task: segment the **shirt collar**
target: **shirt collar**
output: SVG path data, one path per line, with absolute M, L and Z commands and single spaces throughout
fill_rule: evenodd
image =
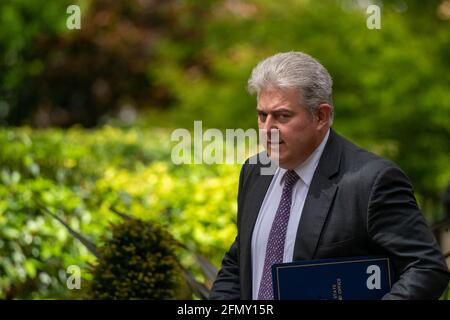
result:
M 315 171 L 320 159 L 326 144 L 329 137 L 330 129 L 328 129 L 327 133 L 320 144 L 304 162 L 294 169 L 294 170 L 299 176 L 302 181 L 309 187 Z M 280 184 L 283 182 L 284 174 L 287 170 L 285 169 L 279 168 L 282 175 L 282 179 L 280 180 Z

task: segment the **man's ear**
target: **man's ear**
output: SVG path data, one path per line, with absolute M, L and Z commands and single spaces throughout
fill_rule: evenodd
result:
M 329 104 L 325 103 L 321 103 L 316 110 L 316 118 L 318 122 L 318 129 L 322 129 L 325 126 L 329 126 L 330 121 L 332 112 L 332 108 Z

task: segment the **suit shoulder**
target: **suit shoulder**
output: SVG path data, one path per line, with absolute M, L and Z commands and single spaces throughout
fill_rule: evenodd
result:
M 351 169 L 360 169 L 366 171 L 370 171 L 376 173 L 385 170 L 389 168 L 393 168 L 400 169 L 398 165 L 392 161 L 362 148 L 345 138 L 339 137 L 342 139 L 343 151 L 343 165 Z
M 251 176 L 255 175 L 255 173 L 259 172 L 260 168 L 264 166 L 263 165 L 260 160 L 261 158 L 261 154 L 263 153 L 258 153 L 246 159 L 246 160 L 242 166 L 241 171 L 241 177 L 242 183 L 245 183 Z

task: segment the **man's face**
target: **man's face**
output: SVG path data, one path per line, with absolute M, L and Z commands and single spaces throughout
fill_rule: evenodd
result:
M 278 129 L 279 137 L 279 167 L 287 169 L 293 169 L 305 161 L 318 145 L 323 137 L 322 132 L 317 120 L 304 107 L 300 105 L 298 91 L 294 89 L 274 89 L 261 92 L 258 98 L 257 110 L 258 116 L 258 125 L 259 129 L 267 130 L 267 149 L 270 155 L 272 147 L 276 146 L 276 142 L 271 140 L 270 130 Z

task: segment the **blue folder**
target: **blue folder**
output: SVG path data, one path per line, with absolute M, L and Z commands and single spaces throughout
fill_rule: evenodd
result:
M 276 264 L 272 266 L 273 287 L 275 300 L 377 300 L 382 298 L 386 293 L 390 292 L 394 279 L 394 274 L 392 266 L 388 258 L 384 257 L 352 257 L 348 258 L 313 260 L 306 260 L 287 263 Z

